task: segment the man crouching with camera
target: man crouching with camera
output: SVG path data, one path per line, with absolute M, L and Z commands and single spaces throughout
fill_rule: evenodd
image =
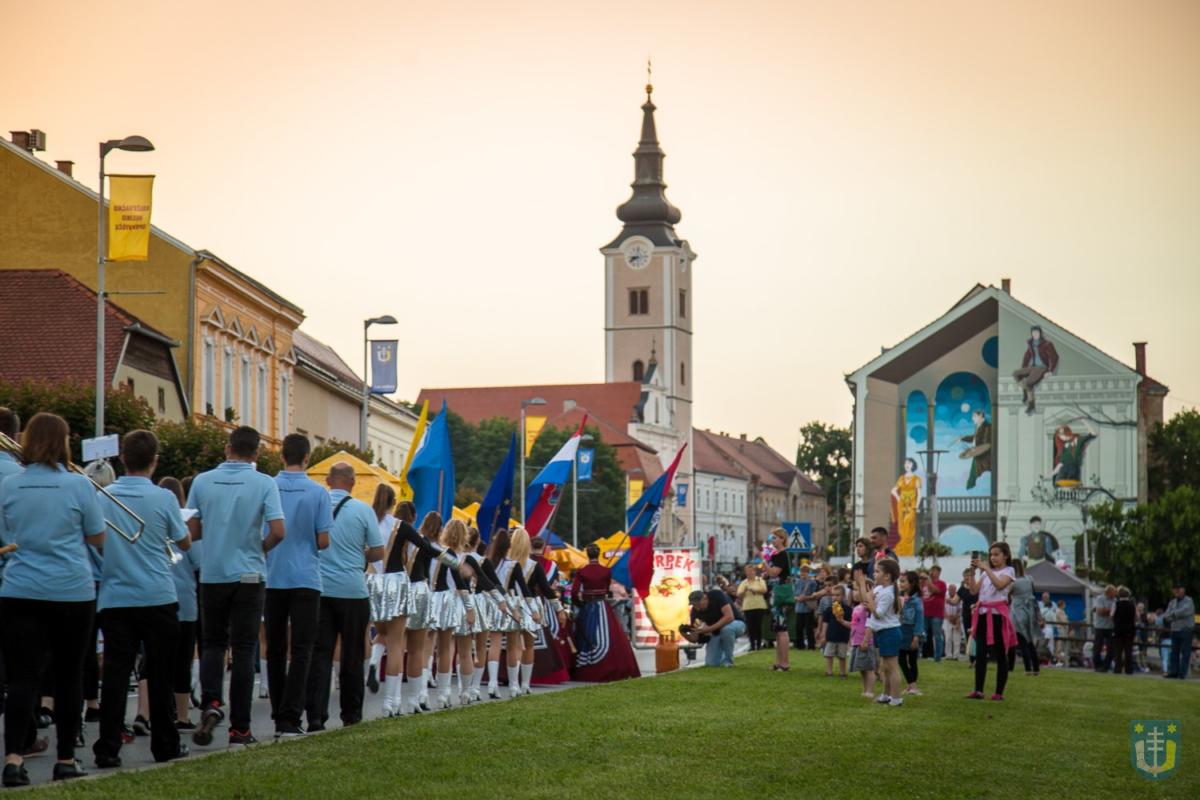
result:
M 705 667 L 733 667 L 734 645 L 737 637 L 746 632 L 746 626 L 740 612 L 724 592 L 715 589 L 707 591 L 693 591 L 689 596 L 691 625 L 680 625 L 680 632 L 688 642 L 706 646 Z

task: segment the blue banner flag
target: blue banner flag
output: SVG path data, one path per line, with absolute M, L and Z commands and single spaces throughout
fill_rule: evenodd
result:
M 591 448 L 587 449 L 582 448 L 578 450 L 577 465 L 577 481 L 582 482 L 592 481 L 592 479 L 595 450 Z
M 687 506 L 688 484 L 677 484 L 676 491 L 677 489 L 677 505 L 682 508 Z
M 515 432 L 511 438 L 508 452 L 479 507 L 476 518 L 477 527 L 480 534 L 480 540 L 485 544 L 489 543 L 493 531 L 506 528 L 511 517 L 513 501 L 513 490 L 517 452 L 517 438 Z
M 397 358 L 398 340 L 372 340 L 370 344 L 371 360 L 371 394 L 389 394 L 397 391 Z
M 413 501 L 416 508 L 416 522 L 418 527 L 428 512 L 439 511 L 444 524 L 452 518 L 456 488 L 455 475 L 445 401 L 443 400 L 442 410 L 428 427 L 423 443 L 414 456 L 407 475 L 407 480 L 413 491 Z

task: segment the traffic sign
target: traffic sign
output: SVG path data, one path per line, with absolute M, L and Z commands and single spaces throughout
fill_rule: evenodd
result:
M 790 553 L 811 553 L 811 522 L 782 522 L 781 526 L 789 535 L 787 550 Z

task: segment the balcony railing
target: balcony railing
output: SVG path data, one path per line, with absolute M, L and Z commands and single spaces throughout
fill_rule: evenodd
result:
M 991 497 L 950 497 L 938 496 L 937 500 L 939 516 L 944 515 L 955 515 L 995 517 L 995 500 Z M 927 496 L 920 499 L 918 513 L 923 516 L 931 512 Z

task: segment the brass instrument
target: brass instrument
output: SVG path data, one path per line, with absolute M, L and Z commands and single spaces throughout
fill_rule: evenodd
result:
M 82 469 L 73 463 L 67 463 L 68 469 L 87 478 L 95 488 L 134 520 L 137 526 L 137 530 L 131 533 L 105 518 L 106 525 L 131 544 L 136 542 L 141 536 L 144 530 L 145 524 L 144 520 L 92 478 Z M 7 451 L 18 459 L 22 459 L 22 448 L 20 444 L 4 434 L 0 432 L 0 450 Z

